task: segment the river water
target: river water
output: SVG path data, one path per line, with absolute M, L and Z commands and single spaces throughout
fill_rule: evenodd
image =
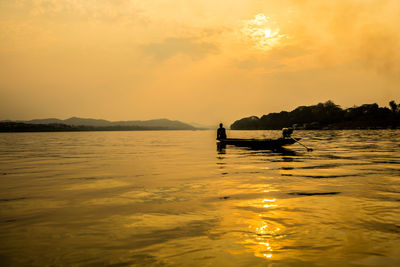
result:
M 151 266 L 400 266 L 400 130 L 362 130 L 357 131 L 296 131 L 293 136 L 302 138 L 302 142 L 315 150 L 310 152 L 298 144 L 290 145 L 286 151 L 277 152 L 230 147 L 217 152 L 215 131 L 76 132 L 64 133 L 0 133 L 0 266 L 90 265 Z M 280 131 L 228 131 L 229 137 L 279 137 Z

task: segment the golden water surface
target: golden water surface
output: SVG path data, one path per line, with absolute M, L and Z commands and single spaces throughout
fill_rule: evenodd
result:
M 400 130 L 365 130 L 360 131 L 297 131 L 294 135 L 302 138 L 302 142 L 315 150 L 310 152 L 298 144 L 290 145 L 286 151 L 277 152 L 231 147 L 217 151 L 214 131 L 81 132 L 63 133 L 0 133 L 0 266 L 88 265 L 153 266 L 400 266 Z M 279 137 L 278 131 L 231 131 L 227 134 L 232 137 Z

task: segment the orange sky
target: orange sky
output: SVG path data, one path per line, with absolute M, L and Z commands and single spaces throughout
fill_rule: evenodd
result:
M 55 117 L 63 119 L 73 116 L 121 120 L 139 120 L 163 118 L 214 125 L 221 121 L 227 124 L 246 116 L 266 114 L 331 100 L 345 108 L 350 106 L 376 102 L 380 105 L 387 105 L 390 100 L 400 101 L 400 2 L 396 0 L 340 0 L 330 1 L 296 0 L 243 0 L 221 1 L 199 0 L 148 0 L 144 1 L 134 0 L 0 0 L 0 119 L 25 119 Z

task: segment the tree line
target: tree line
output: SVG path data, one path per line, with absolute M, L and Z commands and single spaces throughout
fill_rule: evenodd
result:
M 232 130 L 272 130 L 281 129 L 285 127 L 293 127 L 299 129 L 375 129 L 400 128 L 400 105 L 393 100 L 389 102 L 389 107 L 379 107 L 377 103 L 369 104 L 365 104 L 344 109 L 329 100 L 329 101 L 310 106 L 300 106 L 290 112 L 286 111 L 282 111 L 278 113 L 270 113 L 261 117 L 253 116 L 241 119 L 234 122 L 230 127 Z

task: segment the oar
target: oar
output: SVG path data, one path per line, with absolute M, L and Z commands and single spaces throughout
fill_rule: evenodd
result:
M 310 151 L 308 152 L 313 151 L 313 149 L 308 147 L 307 146 L 303 144 L 299 141 L 291 137 L 290 138 L 292 139 L 296 142 L 298 143 L 307 149 L 307 151 Z

